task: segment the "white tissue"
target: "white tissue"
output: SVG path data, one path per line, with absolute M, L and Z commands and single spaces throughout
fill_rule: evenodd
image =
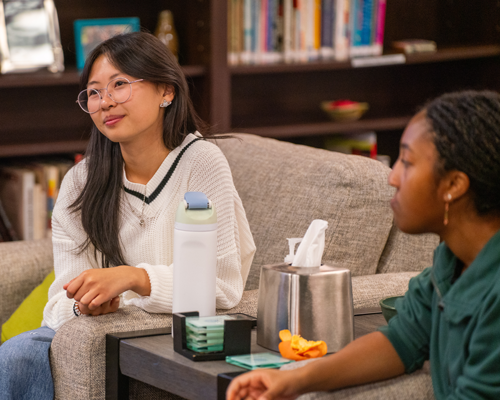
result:
M 295 249 L 296 244 L 298 244 L 304 239 L 302 238 L 287 238 L 289 246 L 289 254 L 285 257 L 284 262 L 291 265 L 294 259 Z
M 293 259 L 292 266 L 303 267 L 320 267 L 325 244 L 325 231 L 328 226 L 328 222 L 323 220 L 317 220 L 313 220 L 307 230 L 305 235 L 302 240 Z

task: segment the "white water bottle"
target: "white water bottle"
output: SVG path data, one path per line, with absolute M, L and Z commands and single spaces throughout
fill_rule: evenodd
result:
M 200 316 L 215 316 L 216 302 L 216 270 L 217 248 L 217 217 L 215 208 L 205 194 L 201 192 L 187 192 L 177 210 L 174 233 L 173 268 L 173 313 L 198 311 Z

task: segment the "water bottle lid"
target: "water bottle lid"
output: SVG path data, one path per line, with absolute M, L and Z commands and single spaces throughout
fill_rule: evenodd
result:
M 177 210 L 175 223 L 177 229 L 186 230 L 184 225 L 204 225 L 204 230 L 215 230 L 217 227 L 217 216 L 215 208 L 203 192 L 189 192 L 184 195 L 184 200 L 180 202 Z

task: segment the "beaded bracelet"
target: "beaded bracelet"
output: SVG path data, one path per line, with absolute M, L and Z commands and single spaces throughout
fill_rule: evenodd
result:
M 78 317 L 82 315 L 82 314 L 80 310 L 77 302 L 74 302 L 73 309 L 73 311 L 76 317 Z

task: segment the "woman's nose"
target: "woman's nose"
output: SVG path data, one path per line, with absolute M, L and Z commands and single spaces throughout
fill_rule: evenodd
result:
M 101 108 L 104 109 L 108 109 L 108 108 L 113 106 L 116 104 L 108 92 L 106 90 L 106 92 L 101 98 Z
M 398 174 L 398 170 L 399 170 L 398 166 L 399 164 L 399 160 L 397 160 L 389 174 L 388 179 L 388 184 L 393 187 L 397 187 L 399 183 Z

